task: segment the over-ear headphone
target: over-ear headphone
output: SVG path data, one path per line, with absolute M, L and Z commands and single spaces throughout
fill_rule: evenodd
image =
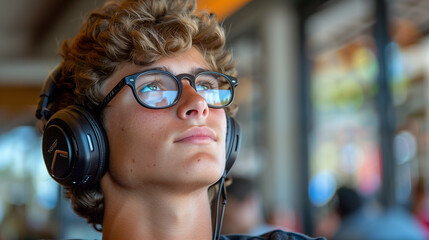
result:
M 226 116 L 227 121 L 226 142 L 226 162 L 225 169 L 226 173 L 228 173 L 232 167 L 235 162 L 236 159 L 241 145 L 241 132 L 240 127 L 237 121 L 233 118 L 227 115 Z
M 86 107 L 77 105 L 72 105 L 58 111 L 51 116 L 51 105 L 61 97 L 56 83 L 62 76 L 62 66 L 59 64 L 45 82 L 40 95 L 38 105 L 36 112 L 36 117 L 44 122 L 44 129 L 42 139 L 42 151 L 45 164 L 50 176 L 59 183 L 64 186 L 87 186 L 97 183 L 105 173 L 107 169 L 109 156 L 109 148 L 108 139 L 99 117 Z M 226 151 L 226 160 L 225 171 L 229 172 L 236 159 L 239 149 L 241 141 L 240 130 L 239 124 L 231 117 L 227 116 Z

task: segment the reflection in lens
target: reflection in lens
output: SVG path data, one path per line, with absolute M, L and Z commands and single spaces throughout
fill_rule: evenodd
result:
M 218 107 L 227 105 L 231 102 L 232 98 L 232 90 L 231 92 L 232 87 L 226 77 L 220 74 L 216 73 L 205 73 L 198 76 L 196 80 L 196 84 L 198 93 L 207 101 L 208 105 L 214 106 L 218 106 Z
M 231 100 L 232 96 L 231 91 L 229 90 L 213 90 L 215 89 L 211 90 L 199 91 L 198 93 L 206 100 L 207 104 L 214 106 L 224 106 L 229 104 Z
M 140 75 L 136 81 L 135 86 L 138 96 L 143 103 L 151 107 L 160 108 L 168 106 L 174 103 L 178 93 L 178 85 L 176 80 L 171 76 L 165 73 L 161 72 L 154 72 Z
M 148 105 L 152 107 L 163 107 L 171 105 L 177 97 L 178 91 L 154 91 L 152 92 L 147 92 L 141 93 L 140 97 L 141 101 Z

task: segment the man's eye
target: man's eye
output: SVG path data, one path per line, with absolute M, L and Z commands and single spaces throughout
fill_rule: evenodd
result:
M 151 83 L 146 85 L 142 88 L 141 92 L 157 91 L 161 90 L 160 89 L 158 85 L 159 84 L 153 83 Z
M 197 91 L 201 91 L 213 89 L 217 89 L 218 88 L 218 84 L 216 80 L 212 79 L 207 79 L 205 80 L 200 80 L 197 84 Z
M 197 85 L 197 91 L 203 91 L 208 90 L 212 88 L 210 85 L 204 84 L 199 84 L 201 85 Z

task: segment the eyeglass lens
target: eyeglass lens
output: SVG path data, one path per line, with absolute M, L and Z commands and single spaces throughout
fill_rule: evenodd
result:
M 140 75 L 135 82 L 135 87 L 138 98 L 145 104 L 151 107 L 158 108 L 166 107 L 174 104 L 178 97 L 179 91 L 179 87 L 178 83 L 174 77 L 166 73 L 154 72 L 156 73 L 149 73 Z M 226 77 L 220 74 L 211 72 L 209 73 L 202 73 L 197 75 L 195 81 L 195 86 L 196 90 L 206 101 L 209 106 L 216 107 L 222 107 L 228 105 L 232 99 L 232 87 Z

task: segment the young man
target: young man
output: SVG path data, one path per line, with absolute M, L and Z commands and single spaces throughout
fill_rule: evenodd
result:
M 49 120 L 44 126 L 43 149 L 45 162 L 52 177 L 65 186 L 74 210 L 103 233 L 103 239 L 248 239 L 243 236 L 219 236 L 222 210 L 211 210 L 210 202 L 223 188 L 223 180 L 233 161 L 224 159 L 237 143 L 234 120 L 230 117 L 236 108 L 232 105 L 234 90 L 238 83 L 231 54 L 224 48 L 225 40 L 224 32 L 213 15 L 204 12 L 196 13 L 195 1 L 167 0 L 138 0 L 134 1 L 112 1 L 90 15 L 75 38 L 63 43 L 61 67 L 44 89 L 41 106 L 38 111 L 40 119 Z M 258 239 L 309 239 L 299 234 L 276 231 Z

